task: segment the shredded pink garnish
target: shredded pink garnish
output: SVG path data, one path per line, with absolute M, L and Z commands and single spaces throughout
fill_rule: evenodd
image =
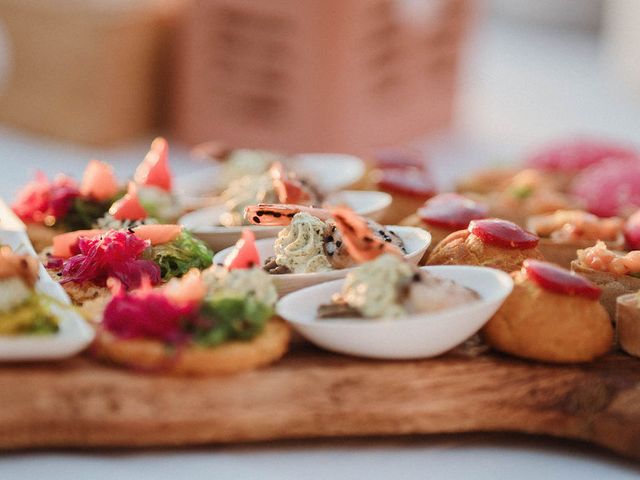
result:
M 151 338 L 170 343 L 175 343 L 185 340 L 187 336 L 181 327 L 186 322 L 196 316 L 199 303 L 175 303 L 160 290 L 153 290 L 148 283 L 138 290 L 127 293 L 119 282 L 114 282 L 113 291 L 113 297 L 105 308 L 103 326 L 110 332 L 121 338 Z
M 12 205 L 12 209 L 20 219 L 28 223 L 39 223 L 51 218 L 55 220 L 63 218 L 69 210 L 75 198 L 80 196 L 79 188 L 74 180 L 63 175 L 59 175 L 52 182 L 42 172 L 38 172 L 35 179 L 23 187 L 19 192 L 15 201 Z
M 143 278 L 147 278 L 152 285 L 160 282 L 160 268 L 155 262 L 139 258 L 150 244 L 149 240 L 138 239 L 132 232 L 111 230 L 102 235 L 90 238 L 86 237 L 80 237 L 77 246 L 79 253 L 64 261 L 61 270 L 61 283 L 90 281 L 98 285 L 104 286 L 109 278 L 114 278 L 120 281 L 125 288 L 130 289 L 136 288 L 141 285 Z

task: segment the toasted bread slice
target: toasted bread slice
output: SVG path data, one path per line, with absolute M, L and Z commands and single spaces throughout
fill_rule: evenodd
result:
M 231 341 L 215 347 L 206 347 L 194 345 L 172 350 L 160 341 L 144 339 L 120 339 L 103 330 L 99 330 L 95 343 L 95 353 L 99 358 L 135 369 L 182 375 L 209 376 L 231 374 L 258 368 L 277 361 L 287 352 L 291 335 L 289 326 L 282 319 L 274 318 L 268 322 L 263 332 L 251 341 Z

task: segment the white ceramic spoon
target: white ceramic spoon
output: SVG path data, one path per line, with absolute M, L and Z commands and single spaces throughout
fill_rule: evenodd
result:
M 271 276 L 280 296 L 316 284 L 342 278 L 354 268 L 332 270 L 327 272 L 288 274 L 275 274 Z M 388 229 L 393 231 L 403 240 L 407 253 L 404 258 L 416 266 L 427 249 L 431 241 L 431 235 L 423 229 L 414 227 L 396 226 L 387 226 Z M 274 255 L 274 245 L 275 237 L 256 241 L 256 245 L 262 261 Z M 221 251 L 213 257 L 214 264 L 223 264 L 227 256 L 234 250 L 232 246 Z
M 329 193 L 345 189 L 356 182 L 363 176 L 365 169 L 364 161 L 357 157 L 345 154 L 323 153 L 308 153 L 292 156 L 285 161 L 287 167 L 308 178 L 324 193 Z M 228 186 L 221 183 L 221 163 L 214 162 L 206 167 L 176 177 L 174 190 L 181 204 L 187 209 L 197 209 L 214 203 L 218 200 L 217 196 Z
M 464 266 L 430 266 L 421 268 L 439 277 L 449 279 L 474 290 L 480 295 L 481 300 L 433 313 L 415 314 L 396 319 L 355 319 L 351 318 L 317 319 L 317 310 L 320 305 L 330 303 L 332 295 L 341 291 L 344 280 L 333 281 L 309 287 L 287 295 L 277 303 L 277 313 L 288 322 L 305 338 L 320 347 L 335 352 L 376 359 L 412 359 L 433 357 L 444 353 L 460 344 L 473 335 L 488 321 L 502 304 L 513 288 L 513 281 L 509 275 L 501 271 L 484 267 Z

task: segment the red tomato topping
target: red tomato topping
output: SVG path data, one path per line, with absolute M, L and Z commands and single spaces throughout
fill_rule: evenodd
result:
M 129 185 L 128 192 L 122 198 L 117 201 L 110 207 L 109 212 L 114 218 L 121 221 L 126 220 L 132 220 L 130 221 L 141 220 L 147 218 L 147 214 L 138 197 L 136 184 L 132 182 Z
M 255 243 L 255 235 L 249 230 L 243 230 L 241 238 L 237 242 L 234 249 L 225 260 L 224 265 L 228 270 L 241 269 L 248 269 L 261 264 L 260 256 Z
M 467 228 L 471 220 L 486 218 L 488 214 L 488 207 L 482 204 L 458 194 L 452 193 L 444 193 L 436 196 L 427 201 L 424 206 L 419 209 L 417 213 L 420 219 L 424 222 L 431 225 L 458 230 Z
M 80 186 L 80 190 L 83 196 L 89 197 L 99 201 L 103 201 L 111 199 L 118 193 L 119 188 L 118 183 L 112 168 L 109 164 L 96 160 L 91 160 L 84 171 L 83 178 Z
M 134 177 L 135 182 L 142 185 L 157 187 L 166 191 L 171 191 L 172 187 L 172 176 L 168 162 L 168 156 L 169 148 L 168 143 L 164 138 L 158 137 L 152 142 L 150 150 L 136 170 Z
M 536 247 L 539 240 L 538 236 L 522 228 L 514 223 L 505 220 L 492 218 L 494 219 L 490 219 L 474 220 L 470 222 L 468 228 L 469 232 L 477 236 L 485 243 L 495 245 L 503 248 L 524 250 Z
M 571 295 L 578 295 L 589 299 L 596 300 L 600 297 L 601 290 L 595 285 L 584 277 L 551 263 L 532 259 L 528 259 L 523 262 L 523 270 L 529 280 L 534 282 L 543 289 L 556 293 Z
M 396 193 L 423 198 L 428 198 L 434 195 L 436 190 L 434 183 L 430 175 L 426 171 L 413 168 L 406 168 L 398 169 L 395 168 L 391 169 L 385 169 L 381 170 L 381 177 L 378 182 L 378 188 L 387 192 Z

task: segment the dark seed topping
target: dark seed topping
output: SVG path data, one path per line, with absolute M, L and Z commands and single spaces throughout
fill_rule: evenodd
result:
M 336 243 L 336 247 L 340 248 L 342 245 L 342 241 L 338 240 Z
M 256 212 L 259 217 L 263 216 L 265 212 L 261 210 L 260 210 Z
M 260 218 L 258 216 L 254 216 L 253 219 L 254 222 L 259 224 L 260 222 Z
M 130 234 L 134 234 L 134 232 L 133 228 L 129 227 L 127 228 L 129 229 L 127 229 Z
M 332 235 L 328 235 L 330 236 L 327 236 L 325 240 L 328 242 L 332 242 L 334 241 L 334 237 Z
M 279 212 L 274 212 L 273 215 L 276 218 L 280 218 L 282 214 Z

